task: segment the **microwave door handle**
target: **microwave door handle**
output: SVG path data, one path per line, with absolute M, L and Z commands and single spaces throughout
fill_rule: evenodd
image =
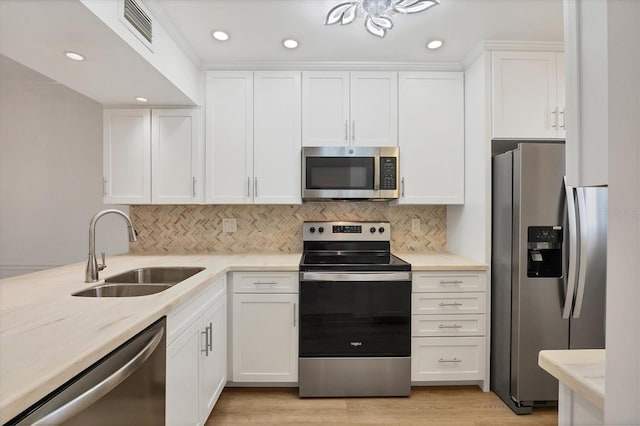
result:
M 569 242 L 568 246 L 569 252 L 565 299 L 562 314 L 562 319 L 569 319 L 571 314 L 576 286 L 576 279 L 578 263 L 578 225 L 576 207 L 575 191 L 573 187 L 567 185 L 565 176 L 564 186 L 565 190 L 569 230 Z
M 156 332 L 142 349 L 121 367 L 104 380 L 53 411 L 37 421 L 33 423 L 33 426 L 40 426 L 63 423 L 97 401 L 112 390 L 140 368 L 145 361 L 149 358 L 161 341 L 165 331 L 163 326 Z
M 381 157 L 379 153 L 378 153 L 375 158 L 374 163 L 374 184 L 373 189 L 377 192 L 380 188 L 380 169 Z

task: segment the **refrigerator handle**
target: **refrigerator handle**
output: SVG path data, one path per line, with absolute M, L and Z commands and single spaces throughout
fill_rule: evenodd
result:
M 566 286 L 566 292 L 562 315 L 562 319 L 569 319 L 573 305 L 574 295 L 576 288 L 576 281 L 578 257 L 578 226 L 575 197 L 575 192 L 573 187 L 567 185 L 565 175 L 564 182 L 569 230 L 569 257 Z
M 585 196 L 583 190 L 578 189 L 577 192 L 579 227 L 579 233 L 580 257 L 586 257 L 588 249 L 587 245 L 589 241 L 587 222 L 585 215 L 587 214 L 586 207 Z M 579 318 L 580 316 L 585 290 L 586 272 L 587 260 L 583 258 L 579 263 L 579 267 L 575 303 L 573 313 L 573 318 Z

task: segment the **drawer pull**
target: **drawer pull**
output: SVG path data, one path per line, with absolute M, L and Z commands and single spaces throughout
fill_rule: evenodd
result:
M 274 281 L 270 282 L 255 282 L 252 284 L 257 285 L 277 285 L 278 283 Z
M 449 284 L 456 285 L 461 284 L 464 282 L 460 280 L 440 280 L 439 283 L 442 284 Z
M 453 359 L 446 359 L 440 358 L 439 361 L 441 363 L 459 363 L 463 361 L 454 357 Z
M 462 325 L 455 324 L 451 325 L 447 325 L 441 324 L 439 326 L 440 329 L 458 329 L 462 328 Z
M 458 306 L 462 306 L 463 304 L 458 302 L 448 303 L 441 302 L 440 301 L 439 306 L 443 307 L 448 306 L 453 306 L 457 307 Z

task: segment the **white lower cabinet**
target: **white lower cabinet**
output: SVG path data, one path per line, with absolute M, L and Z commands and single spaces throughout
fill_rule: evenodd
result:
M 223 278 L 210 285 L 207 289 L 168 315 L 168 339 L 166 369 L 166 425 L 204 425 L 226 383 L 227 339 L 226 310 L 226 280 Z
M 232 283 L 234 290 L 232 312 L 232 382 L 297 382 L 298 378 L 298 285 L 295 272 L 275 273 L 238 272 L 232 274 Z
M 415 271 L 413 276 L 412 313 L 412 357 L 411 378 L 412 382 L 425 382 L 470 381 L 481 383 L 483 390 L 488 391 L 488 368 L 487 315 L 488 311 L 486 291 L 486 273 L 482 271 Z

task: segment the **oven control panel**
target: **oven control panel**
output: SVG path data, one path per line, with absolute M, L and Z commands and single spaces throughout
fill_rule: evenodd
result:
M 390 222 L 303 222 L 303 241 L 390 241 Z

